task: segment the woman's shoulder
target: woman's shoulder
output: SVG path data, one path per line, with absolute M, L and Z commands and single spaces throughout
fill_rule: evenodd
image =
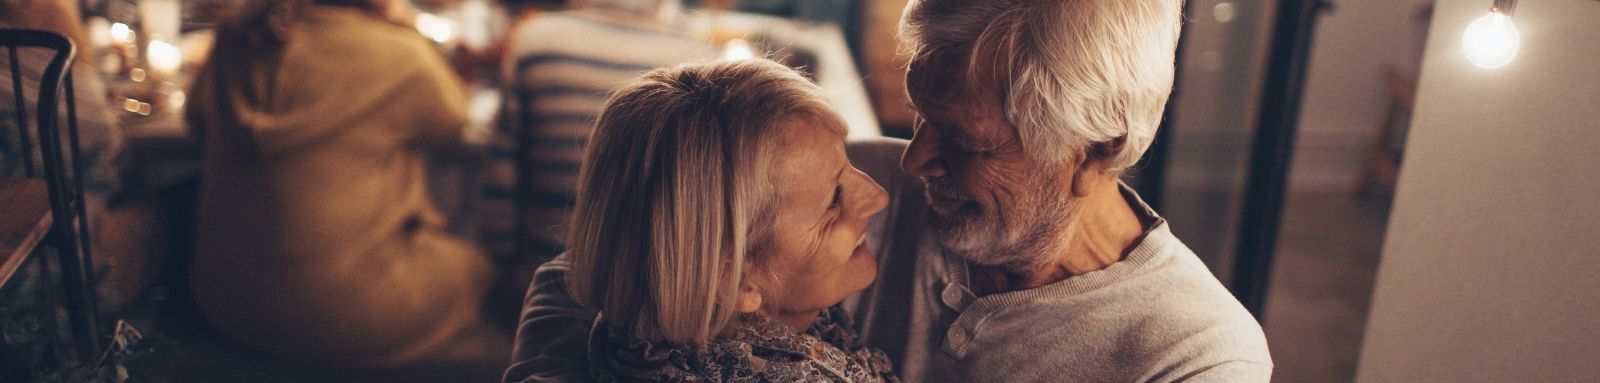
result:
M 688 347 L 662 342 L 653 342 L 635 337 L 629 331 L 606 320 L 602 312 L 596 315 L 589 334 L 588 353 L 590 375 L 595 381 L 604 382 L 633 381 L 660 381 L 683 382 L 712 381 L 716 380 L 698 370 L 694 350 Z
M 843 368 L 839 370 L 853 382 L 868 381 L 899 382 L 892 364 L 886 353 L 881 350 L 867 346 L 861 341 L 851 317 L 838 305 L 822 312 L 808 333 L 840 350 L 846 360 L 839 364 Z

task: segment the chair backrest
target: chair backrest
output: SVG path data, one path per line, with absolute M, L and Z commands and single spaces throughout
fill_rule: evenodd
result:
M 53 221 L 48 241 L 56 248 L 62 272 L 63 287 L 77 353 L 80 358 L 90 358 L 98 352 L 98 325 L 95 319 L 94 290 L 90 282 L 93 268 L 90 247 L 89 221 L 84 200 L 84 181 L 86 170 L 81 160 L 73 80 L 70 65 L 76 54 L 76 47 L 69 39 L 57 33 L 35 30 L 0 29 L 0 45 L 4 45 L 8 55 L 11 92 L 14 96 L 23 165 L 27 176 L 35 178 L 32 150 L 33 142 L 28 131 L 27 91 L 24 86 L 24 73 L 19 48 L 47 49 L 53 53 L 45 63 L 34 100 L 35 125 L 43 168 L 43 177 L 47 183 Z M 62 119 L 58 102 L 64 97 L 66 101 L 67 149 L 64 153 L 59 123 Z

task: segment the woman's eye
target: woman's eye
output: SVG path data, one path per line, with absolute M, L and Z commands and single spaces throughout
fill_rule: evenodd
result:
M 830 210 L 835 208 L 839 205 L 841 201 L 842 191 L 842 185 L 836 185 L 833 195 L 832 200 L 829 206 Z

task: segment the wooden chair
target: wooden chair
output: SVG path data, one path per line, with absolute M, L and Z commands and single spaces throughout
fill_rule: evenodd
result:
M 62 35 L 47 31 L 0 29 L 0 45 L 4 45 L 9 56 L 10 85 L 14 97 L 22 160 L 26 178 L 4 180 L 0 185 L 17 192 L 7 194 L 7 212 L 11 206 L 36 206 L 38 201 L 10 200 L 12 196 L 22 199 L 38 199 L 38 192 L 29 193 L 29 184 L 35 191 L 42 176 L 49 207 L 47 217 L 21 217 L 33 221 L 35 227 L 49 224 L 42 242 L 55 248 L 62 277 L 62 288 L 76 353 L 80 361 L 93 361 L 100 349 L 99 325 L 96 319 L 89 226 L 85 202 L 84 174 L 87 170 L 81 159 L 73 80 L 70 67 L 76 52 L 74 44 Z M 43 71 L 36 94 L 26 94 L 18 48 L 45 49 L 54 52 Z M 34 169 L 33 139 L 29 131 L 27 99 L 35 100 L 33 114 L 42 163 L 42 175 Z M 63 117 L 67 121 L 65 146 L 59 124 Z M 58 102 L 65 96 L 66 116 L 60 116 Z M 34 251 L 18 247 L 17 257 L 25 258 Z M 13 254 L 6 254 L 8 264 Z

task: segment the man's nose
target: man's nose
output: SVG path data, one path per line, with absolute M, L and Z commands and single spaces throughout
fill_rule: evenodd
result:
M 901 162 L 901 166 L 908 174 L 919 177 L 938 177 L 946 175 L 948 171 L 947 164 L 938 151 L 938 134 L 931 129 L 923 128 L 915 132 L 910 143 L 904 152 Z

